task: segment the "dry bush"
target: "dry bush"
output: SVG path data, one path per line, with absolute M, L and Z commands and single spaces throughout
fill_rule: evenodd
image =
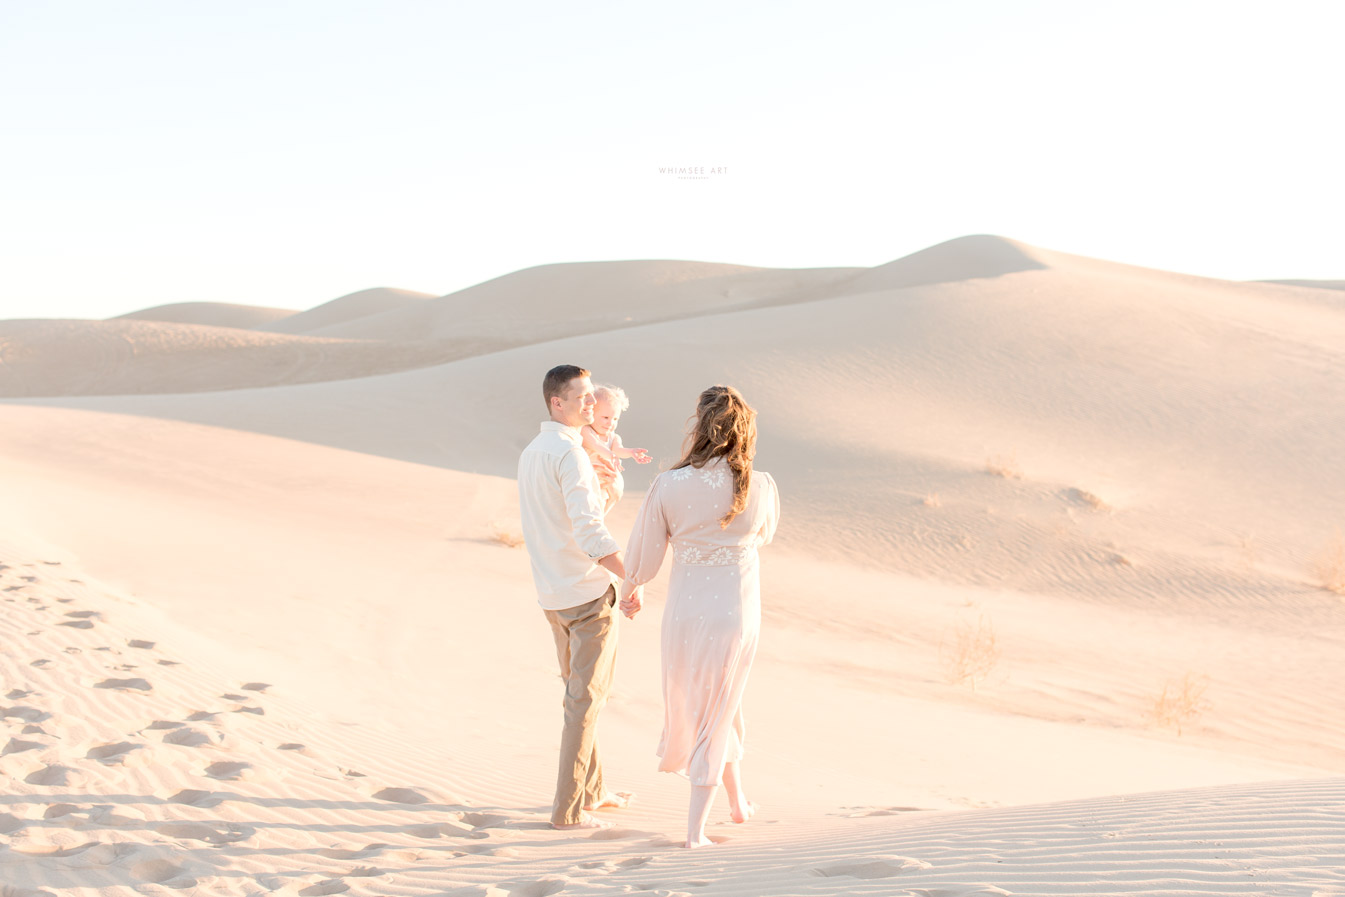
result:
M 1254 534 L 1248 533 L 1238 537 L 1237 547 L 1240 564 L 1245 571 L 1250 572 L 1255 570 L 1259 559 L 1259 555 Z
M 1345 596 L 1345 538 L 1340 529 L 1336 529 L 1332 538 L 1327 542 L 1317 560 L 1315 570 L 1319 583 L 1323 588 Z
M 953 684 L 967 683 L 975 690 L 977 683 L 987 678 L 998 662 L 1000 654 L 993 625 L 982 613 L 974 623 L 962 618 L 940 644 L 940 654 L 948 681 Z
M 510 548 L 519 548 L 523 547 L 525 543 L 521 533 L 502 524 L 494 524 L 491 534 L 491 539 L 496 542 Z
M 1178 735 L 1182 736 L 1184 723 L 1196 721 L 1211 705 L 1204 696 L 1209 684 L 1209 677 L 1188 672 L 1180 680 L 1169 679 L 1149 710 L 1148 716 L 1157 727 L 1175 727 Z
M 1076 487 L 1068 490 L 1068 494 L 1070 499 L 1095 510 L 1110 510 L 1110 506 L 1100 497 L 1093 493 Z
M 1007 455 L 995 455 L 987 459 L 985 471 L 993 475 L 1009 479 L 1023 479 L 1023 472 L 1016 458 L 1016 454 L 1011 452 Z
M 941 499 L 937 493 L 928 493 L 922 501 L 922 505 L 929 507 L 941 507 Z

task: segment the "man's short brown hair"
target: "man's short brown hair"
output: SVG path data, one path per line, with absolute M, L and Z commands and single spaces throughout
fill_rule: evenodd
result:
M 564 394 L 569 383 L 577 378 L 591 376 L 591 372 L 583 368 L 573 365 L 559 365 L 548 371 L 544 378 L 543 386 L 544 401 L 549 411 L 550 407 L 550 400 L 553 396 L 564 398 Z

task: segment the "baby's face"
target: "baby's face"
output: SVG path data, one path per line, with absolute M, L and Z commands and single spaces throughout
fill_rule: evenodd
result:
M 596 431 L 605 435 L 609 434 L 615 430 L 620 418 L 620 412 L 615 411 L 612 404 L 608 399 L 601 398 L 596 401 L 594 409 L 594 417 L 593 426 Z

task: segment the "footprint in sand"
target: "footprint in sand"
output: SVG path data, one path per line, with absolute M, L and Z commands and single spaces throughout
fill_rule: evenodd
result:
M 151 826 L 156 833 L 170 837 L 186 840 L 197 840 L 215 844 L 228 844 L 244 840 L 252 836 L 256 830 L 248 827 L 230 825 L 222 829 L 212 825 L 200 822 L 170 822 L 155 824 Z
M 41 743 L 21 740 L 17 738 L 11 738 L 4 748 L 0 750 L 0 756 L 6 755 L 44 748 L 49 746 Z
M 138 639 L 130 639 L 127 643 L 129 647 L 140 649 L 154 649 L 156 642 Z
M 15 688 L 6 693 L 5 697 L 10 700 L 18 700 L 29 696 L 34 693 L 32 690 Z
M 60 626 L 87 630 L 94 628 L 94 623 L 90 620 L 83 619 L 85 620 L 77 620 L 65 621 L 58 624 Z
M 9 835 L 24 828 L 29 824 L 25 821 L 7 813 L 0 813 L 0 834 Z
M 477 830 L 500 827 L 512 821 L 510 816 L 499 814 L 467 812 L 458 815 L 459 821 Z
M 218 715 L 217 713 L 206 711 L 195 711 L 190 714 L 186 718 L 188 722 L 198 722 L 211 721 L 215 720 Z
M 36 708 L 19 705 L 15 705 L 7 708 L 0 708 L 0 718 L 14 717 L 27 722 L 40 722 L 50 718 L 51 714 Z
M 82 811 L 84 809 L 76 804 L 66 803 L 56 803 L 47 807 L 43 814 L 43 819 L 63 818 Z
M 89 819 L 91 823 L 103 827 L 134 827 L 138 829 L 145 828 L 146 817 L 144 813 L 132 806 L 123 805 L 119 806 L 105 804 L 92 806 L 89 811 Z
M 907 871 L 930 869 L 932 864 L 915 859 L 896 856 L 883 856 L 864 859 L 852 860 L 810 870 L 812 874 L 825 877 L 852 877 L 866 880 L 893 877 Z
M 632 857 L 618 862 L 607 860 L 590 861 L 577 864 L 576 868 L 583 870 L 601 870 L 605 872 L 613 872 L 619 869 L 632 869 L 641 867 L 651 862 L 653 857 Z
M 312 755 L 305 744 L 299 743 L 283 743 L 276 746 L 276 749 L 282 751 L 289 751 L 296 752 L 307 755 Z
M 372 794 L 373 798 L 390 802 L 416 805 L 430 802 L 430 798 L 423 794 L 411 788 L 389 787 L 380 790 Z
M 251 777 L 253 768 L 249 763 L 238 761 L 220 761 L 209 765 L 204 771 L 205 776 L 221 780 L 234 780 Z
M 142 678 L 131 678 L 123 679 L 109 678 L 95 684 L 94 688 L 128 691 L 135 691 L 148 692 L 153 690 L 152 685 L 146 680 Z
M 49 659 L 42 658 L 30 662 L 30 666 L 38 668 L 43 668 L 50 665 L 53 662 Z
M 375 877 L 383 875 L 383 871 L 375 867 L 369 866 L 361 866 L 353 868 L 344 874 L 348 877 Z
M 381 843 L 374 843 L 361 848 L 321 848 L 313 851 L 316 855 L 335 860 L 352 860 L 365 859 L 380 854 L 388 845 Z
M 86 753 L 86 758 L 96 760 L 106 765 L 126 765 L 127 760 L 134 752 L 142 749 L 144 745 L 122 741 L 95 746 Z
M 887 808 L 857 807 L 846 808 L 854 811 L 843 815 L 847 818 L 876 817 L 883 816 L 900 815 L 913 812 L 921 812 L 923 808 L 913 807 L 896 806 Z
M 85 779 L 85 775 L 78 770 L 65 766 L 53 764 L 44 766 L 34 770 L 24 777 L 24 781 L 29 784 L 50 787 L 69 787 L 81 784 Z
M 240 686 L 241 690 L 257 692 L 264 692 L 272 686 L 268 683 L 258 682 L 248 682 L 250 683 L 245 683 Z
M 27 856 L 47 858 L 61 858 L 73 856 L 100 845 L 98 841 L 90 841 L 79 845 L 64 847 L 50 843 L 13 846 L 11 850 L 16 853 Z
M 171 730 L 162 739 L 163 743 L 187 747 L 201 747 L 209 745 L 222 745 L 225 739 L 224 733 L 184 726 L 180 726 Z
M 170 803 L 182 804 L 198 808 L 211 808 L 217 806 L 225 799 L 209 791 L 190 789 L 184 789 L 162 799 Z
M 183 889 L 197 887 L 198 881 L 188 873 L 186 867 L 165 859 L 151 859 L 132 865 L 129 870 L 132 877 L 141 882 L 158 884 L 171 889 Z
M 339 894 L 349 890 L 350 885 L 339 879 L 329 879 L 304 888 L 297 892 L 300 897 L 323 897 L 323 895 L 330 895 Z
M 75 619 L 94 619 L 101 618 L 101 613 L 94 611 L 72 611 L 66 613 L 65 616 Z
M 452 837 L 476 839 L 485 839 L 490 837 L 490 833 L 483 831 L 474 831 L 469 827 L 456 822 L 447 821 L 438 823 L 416 825 L 405 828 L 406 833 L 414 837 L 429 839 L 441 837 Z
M 495 894 L 508 895 L 508 897 L 549 897 L 562 891 L 568 883 L 566 879 L 543 879 L 543 880 L 513 883 L 502 883 L 494 888 L 486 890 L 487 897 L 495 897 Z
M 588 836 L 588 840 L 619 840 L 623 839 L 656 837 L 655 833 L 617 827 L 599 830 Z M 723 839 L 710 834 L 709 839 L 719 844 Z

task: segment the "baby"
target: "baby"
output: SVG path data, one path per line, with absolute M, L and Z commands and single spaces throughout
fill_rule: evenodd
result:
M 583 445 L 590 457 L 603 489 L 605 501 L 604 515 L 612 509 L 624 493 L 621 459 L 633 459 L 642 465 L 653 460 L 645 448 L 625 448 L 616 430 L 621 414 L 629 408 L 630 402 L 622 389 L 610 386 L 597 386 L 594 390 L 595 403 L 593 423 L 581 429 Z

